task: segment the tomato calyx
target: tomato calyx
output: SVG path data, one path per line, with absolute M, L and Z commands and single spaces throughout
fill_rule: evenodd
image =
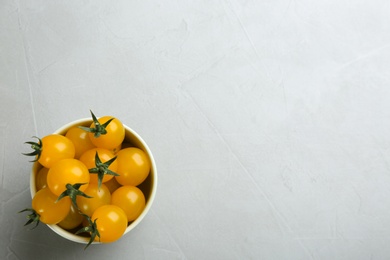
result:
M 88 198 L 92 198 L 92 197 L 79 190 L 79 189 L 81 186 L 87 184 L 85 183 L 77 183 L 72 185 L 68 183 L 67 185 L 66 183 L 66 190 L 57 198 L 56 202 L 67 196 L 69 196 L 71 200 L 74 207 L 78 209 L 79 209 L 77 205 L 76 200 L 77 196 L 82 196 Z
M 82 233 L 86 232 L 90 233 L 90 239 L 84 250 L 95 240 L 96 236 L 99 238 L 99 243 L 100 241 L 100 234 L 97 228 L 96 219 L 93 222 L 92 220 L 89 216 L 82 213 L 79 214 L 83 215 L 86 218 L 88 222 L 88 226 L 84 227 L 80 229 L 75 233 L 76 235 Z
M 82 126 L 78 126 L 82 129 L 88 132 L 93 133 L 94 133 L 94 137 L 97 138 L 101 135 L 103 135 L 107 134 L 107 132 L 106 128 L 108 125 L 114 118 L 109 119 L 108 121 L 103 124 L 101 124 L 91 110 L 90 111 L 95 127 L 96 128 L 91 128 Z
M 36 156 L 36 158 L 29 162 L 34 162 L 38 161 L 41 155 L 42 149 L 42 140 L 39 138 L 35 136 L 32 137 L 38 139 L 39 142 L 35 142 L 29 141 L 30 142 L 25 142 L 25 144 L 29 144 L 34 151 L 30 153 L 23 153 L 23 155 L 30 156 Z
M 36 228 L 40 222 L 40 216 L 34 209 L 30 208 L 26 208 L 26 209 L 20 211 L 17 213 L 27 212 L 25 211 L 29 211 L 32 213 L 26 216 L 26 218 L 29 220 L 23 225 L 26 226 L 32 223 L 36 223 L 35 225 L 31 230 Z
M 95 157 L 95 163 L 96 167 L 94 168 L 89 169 L 89 173 L 96 174 L 97 174 L 98 178 L 98 189 L 100 189 L 104 175 L 107 175 L 120 176 L 120 175 L 110 170 L 109 167 L 116 159 L 117 158 L 116 156 L 109 160 L 103 163 L 99 157 L 98 152 L 96 152 Z

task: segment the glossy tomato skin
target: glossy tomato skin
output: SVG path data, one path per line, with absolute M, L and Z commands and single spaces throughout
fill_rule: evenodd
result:
M 84 152 L 91 149 L 95 147 L 95 146 L 92 142 L 89 137 L 88 132 L 78 127 L 73 127 L 69 129 L 65 135 L 65 136 L 71 140 L 75 147 L 75 158 L 79 158 Z
M 90 179 L 90 175 L 88 170 L 86 166 L 80 161 L 76 159 L 65 159 L 55 163 L 49 170 L 47 177 L 47 184 L 50 189 L 55 195 L 59 196 L 62 192 L 66 190 L 66 184 L 86 183 L 83 185 L 78 190 L 83 191 L 87 188 Z
M 117 154 L 118 167 L 117 172 L 120 176 L 115 177 L 118 182 L 122 185 L 126 185 L 137 186 L 145 180 L 149 174 L 151 166 L 150 160 L 149 159 L 145 152 L 138 148 L 131 147 L 120 150 Z
M 47 224 L 56 224 L 63 220 L 68 214 L 70 210 L 71 202 L 69 197 L 66 197 L 57 202 L 56 201 L 58 197 L 52 193 L 48 187 L 47 187 L 38 191 L 35 195 L 32 201 L 32 207 L 36 212 L 36 213 L 40 215 L 40 222 Z
M 120 145 L 112 149 L 110 149 L 111 152 L 115 155 L 116 155 L 118 151 L 122 149 L 122 142 Z
M 42 167 L 38 172 L 36 178 L 36 187 L 37 191 L 42 189 L 46 187 L 47 187 L 47 177 L 49 169 L 44 167 Z
M 126 229 L 128 224 L 126 215 L 122 209 L 117 206 L 113 205 L 104 205 L 95 210 L 92 216 L 92 221 L 96 220 L 97 228 L 100 233 L 100 242 L 107 243 L 113 242 L 119 239 L 124 233 Z M 96 236 L 96 241 L 99 241 L 99 240 Z
M 80 161 L 84 163 L 88 169 L 95 168 L 96 166 L 95 161 L 95 157 L 97 151 L 99 157 L 102 162 L 103 163 L 115 157 L 112 151 L 102 148 L 93 148 L 83 153 L 80 158 Z M 117 162 L 115 159 L 108 168 L 110 170 L 114 172 L 118 171 L 117 170 Z M 98 179 L 97 174 L 90 174 L 90 182 L 93 183 L 98 183 Z M 109 175 L 105 174 L 102 181 L 104 184 L 107 180 L 108 181 L 114 177 L 113 175 Z
M 76 200 L 79 208 L 81 212 L 91 217 L 95 210 L 101 206 L 110 204 L 111 200 L 111 194 L 108 188 L 103 184 L 98 189 L 98 184 L 92 183 L 90 183 L 84 193 L 92 197 L 93 198 L 85 198 L 87 197 L 78 196 Z
M 122 185 L 117 182 L 116 178 L 112 178 L 112 179 L 104 183 L 105 185 L 109 190 L 111 194 L 117 189 L 122 186 Z
M 46 136 L 42 138 L 42 147 L 40 156 L 38 162 L 45 167 L 49 168 L 55 163 L 63 159 L 74 158 L 75 154 L 75 149 L 74 145 L 71 140 L 64 136 L 57 134 L 52 134 Z
M 134 186 L 122 186 L 112 193 L 111 204 L 115 205 L 123 209 L 127 217 L 127 221 L 133 221 L 141 214 L 145 207 L 145 199 L 144 195 L 140 189 Z
M 105 148 L 109 150 L 112 150 L 116 148 L 121 145 L 125 137 L 125 130 L 123 125 L 121 121 L 116 118 L 109 116 L 104 116 L 98 119 L 98 120 L 100 124 L 104 124 L 105 123 L 112 118 L 115 118 L 107 125 L 106 129 L 107 133 L 105 134 L 100 135 L 99 137 L 95 137 L 93 133 L 89 133 L 89 136 L 93 144 L 97 147 L 101 148 Z M 95 128 L 95 124 L 93 122 L 90 127 L 91 128 Z
M 81 224 L 84 218 L 72 204 L 71 204 L 69 213 L 68 214 L 62 221 L 58 223 L 58 227 L 59 225 L 61 228 L 69 230 L 77 227 Z

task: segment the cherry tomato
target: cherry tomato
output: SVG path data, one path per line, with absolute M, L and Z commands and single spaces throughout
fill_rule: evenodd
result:
M 47 168 L 49 168 L 56 162 L 63 159 L 74 158 L 75 154 L 75 148 L 71 140 L 64 136 L 56 134 L 52 134 L 42 138 L 42 143 L 41 153 L 38 161 L 42 165 Z
M 87 188 L 84 192 L 87 195 L 91 196 L 93 198 L 88 198 L 80 196 L 77 197 L 76 201 L 79 208 L 81 212 L 91 217 L 95 210 L 101 206 L 110 204 L 111 200 L 111 194 L 107 187 L 103 184 L 100 187 L 100 189 L 98 189 L 98 184 L 92 183 L 90 183 Z
M 123 209 L 127 217 L 127 221 L 133 221 L 141 214 L 145 207 L 145 199 L 144 195 L 140 189 L 134 186 L 122 186 L 112 193 L 111 204 L 115 205 Z
M 115 156 L 117 153 L 118 152 L 120 152 L 118 151 L 122 149 L 122 142 L 120 145 L 112 149 L 110 149 L 111 153 L 112 151 Z
M 117 154 L 118 167 L 117 172 L 120 176 L 115 177 L 118 182 L 123 185 L 129 185 L 136 186 L 142 183 L 147 177 L 149 175 L 151 164 L 149 159 L 145 152 L 138 148 L 132 147 L 131 148 L 127 148 L 120 150 Z
M 86 166 L 80 161 L 76 159 L 65 159 L 55 163 L 49 170 L 47 178 L 47 184 L 50 189 L 55 195 L 59 196 L 62 192 L 66 190 L 66 184 L 86 183 L 89 183 L 90 175 Z M 80 191 L 84 191 L 89 186 L 86 184 L 79 188 Z
M 47 185 L 47 176 L 49 169 L 44 167 L 42 167 L 38 172 L 36 176 L 36 187 L 37 191 L 43 189 L 41 188 L 45 188 Z
M 111 194 L 118 188 L 122 186 L 122 185 L 117 182 L 116 178 L 112 178 L 112 179 L 104 183 L 105 185 L 109 190 Z
M 51 190 L 47 187 L 38 191 L 35 195 L 32 201 L 32 207 L 40 216 L 39 220 L 43 223 L 48 224 L 56 224 L 63 220 L 68 214 L 70 210 L 71 203 L 70 198 L 66 197 L 57 202 L 56 201 L 58 197 L 50 191 Z
M 94 222 L 96 219 L 97 228 L 100 234 L 100 242 L 106 243 L 115 241 L 119 239 L 124 233 L 126 229 L 128 224 L 126 215 L 122 209 L 117 206 L 113 205 L 104 205 L 95 210 L 91 218 Z M 96 237 L 95 241 L 99 241 L 99 238 Z
M 119 119 L 115 118 L 105 127 L 107 134 L 103 134 L 98 137 L 94 137 L 94 133 L 88 133 L 90 138 L 92 142 L 96 147 L 105 148 L 110 150 L 115 148 L 119 146 L 123 141 L 125 136 L 125 131 L 123 125 Z M 100 118 L 99 117 L 98 121 L 101 125 L 105 123 L 113 117 L 109 116 L 104 116 Z M 90 127 L 91 128 L 95 128 L 95 124 L 93 122 Z
M 81 224 L 84 218 L 72 204 L 71 204 L 69 213 L 68 214 L 62 221 L 58 223 L 58 227 L 59 226 L 64 229 L 68 229 L 67 230 L 75 228 Z
M 111 159 L 115 157 L 113 153 L 109 150 L 102 148 L 93 148 L 83 153 L 80 158 L 80 161 L 84 163 L 88 169 L 95 168 L 96 166 L 95 158 L 96 152 L 97 152 L 100 159 L 102 163 L 106 162 Z M 115 159 L 108 168 L 110 170 L 114 172 L 118 171 L 117 170 L 117 162 Z M 90 183 L 98 183 L 98 175 L 96 174 L 90 174 Z M 114 177 L 113 175 L 105 174 L 102 181 L 103 183 L 113 178 Z
M 92 142 L 89 137 L 88 132 L 78 127 L 71 127 L 67 132 L 65 136 L 71 140 L 75 147 L 75 158 L 79 158 L 84 152 L 95 147 L 95 146 Z

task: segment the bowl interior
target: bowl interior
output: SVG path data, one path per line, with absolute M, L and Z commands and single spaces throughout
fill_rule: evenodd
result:
M 145 181 L 137 187 L 141 189 L 144 194 L 146 202 L 145 209 L 137 219 L 133 221 L 128 223 L 128 226 L 124 234 L 128 233 L 131 230 L 136 227 L 145 216 L 149 210 L 153 202 L 156 193 L 157 185 L 157 171 L 154 159 L 152 154 L 149 148 L 145 142 L 135 131 L 128 127 L 129 126 L 124 125 L 125 129 L 125 136 L 124 145 L 129 146 L 136 147 L 144 151 L 148 156 L 150 160 L 151 164 L 151 169 L 149 174 Z M 89 242 L 89 238 L 81 235 L 76 235 L 71 232 L 66 230 L 62 228 L 57 225 L 48 225 L 52 230 L 61 236 L 69 240 L 76 242 L 85 244 Z M 74 126 L 88 126 L 92 123 L 92 119 L 81 119 L 70 123 L 60 128 L 53 133 L 58 134 L 65 135 L 70 128 Z M 32 199 L 37 191 L 35 182 L 37 173 L 42 167 L 38 162 L 34 162 L 32 169 L 32 172 L 30 180 L 30 188 Z M 93 242 L 94 244 L 98 244 L 98 242 Z

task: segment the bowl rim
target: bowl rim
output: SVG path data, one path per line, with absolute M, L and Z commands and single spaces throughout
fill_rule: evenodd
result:
M 127 131 L 133 136 L 142 144 L 143 148 L 149 156 L 151 163 L 151 169 L 149 174 L 153 174 L 153 183 L 148 200 L 143 211 L 138 218 L 130 223 L 127 227 L 122 237 L 136 227 L 143 219 L 149 211 L 153 203 L 157 191 L 157 187 L 158 181 L 156 164 L 152 153 L 150 149 L 146 143 L 140 135 L 135 131 L 131 128 L 124 124 L 125 132 Z M 87 244 L 90 238 L 76 235 L 62 228 L 55 224 L 46 224 L 49 228 L 59 235 L 71 241 L 79 243 Z M 64 125 L 52 133 L 55 134 L 62 134 L 72 127 L 90 122 L 92 123 L 92 118 L 82 118 L 71 122 Z M 35 173 L 39 166 L 39 162 L 35 162 L 32 167 L 30 178 L 30 190 L 32 199 L 37 191 L 35 184 Z M 101 242 L 94 241 L 92 244 L 101 244 Z

